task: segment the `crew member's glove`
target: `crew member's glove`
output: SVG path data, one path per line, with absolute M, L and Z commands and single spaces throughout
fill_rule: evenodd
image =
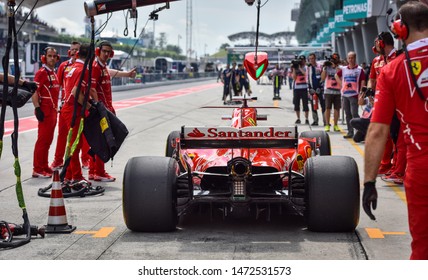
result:
M 43 122 L 44 118 L 44 114 L 40 107 L 36 107 L 35 110 L 35 115 L 38 121 Z
M 91 99 L 87 102 L 91 105 L 86 112 L 86 117 L 88 117 L 90 115 L 96 114 L 97 112 L 97 105 L 99 103 Z
M 374 215 L 372 213 L 371 209 L 372 207 L 374 211 L 375 210 L 377 206 L 377 196 L 378 198 L 377 191 L 375 185 L 375 181 L 371 181 L 364 183 L 364 188 L 362 200 L 363 208 L 366 213 L 370 218 L 370 219 L 374 220 L 376 219 Z
M 24 81 L 22 85 L 23 88 L 28 91 L 32 93 L 34 93 L 37 89 L 37 84 L 34 82 L 32 82 Z
M 95 102 L 94 104 L 91 104 L 93 105 L 89 108 L 88 113 L 91 114 L 95 114 L 97 111 L 96 105 L 97 106 Z

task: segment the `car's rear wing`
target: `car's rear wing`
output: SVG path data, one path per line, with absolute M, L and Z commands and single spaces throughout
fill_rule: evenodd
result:
M 297 126 L 282 127 L 256 126 L 246 127 L 239 129 L 232 127 L 209 127 L 205 126 L 197 127 L 190 127 L 182 126 L 180 136 L 180 145 L 182 149 L 211 148 L 297 148 L 298 142 L 298 137 Z

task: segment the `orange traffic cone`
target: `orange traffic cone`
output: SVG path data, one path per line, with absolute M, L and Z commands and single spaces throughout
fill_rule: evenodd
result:
M 70 225 L 68 225 L 64 203 L 61 185 L 59 178 L 59 171 L 55 170 L 53 174 L 53 180 L 51 194 L 50 206 L 49 211 L 48 222 L 45 226 L 45 233 L 70 233 L 77 228 Z

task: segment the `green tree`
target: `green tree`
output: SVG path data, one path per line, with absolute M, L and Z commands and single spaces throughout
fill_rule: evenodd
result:
M 166 45 L 167 45 L 167 37 L 165 32 L 161 32 L 159 37 L 158 39 L 158 43 L 159 49 L 164 50 Z
M 220 47 L 219 49 L 222 50 L 226 50 L 227 47 L 229 47 L 231 46 L 227 43 L 223 43 Z
M 182 53 L 182 49 L 178 46 L 174 45 L 167 45 L 166 47 L 166 51 L 174 52 L 178 54 L 181 54 Z

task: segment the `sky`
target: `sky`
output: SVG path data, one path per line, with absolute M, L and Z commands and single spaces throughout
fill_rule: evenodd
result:
M 227 37 L 238 32 L 255 31 L 257 23 L 257 13 L 256 4 L 249 6 L 242 0 L 193 0 L 193 25 L 192 48 L 198 56 L 215 53 L 224 42 L 233 45 Z M 86 16 L 84 10 L 83 0 L 64 0 L 56 3 L 47 5 L 36 9 L 37 16 L 58 29 L 65 28 L 67 33 L 78 35 L 84 34 L 84 20 Z M 146 30 L 152 31 L 154 26 L 156 37 L 162 32 L 166 33 L 167 44 L 178 45 L 184 51 L 186 47 L 186 0 L 170 2 L 170 9 L 166 9 L 158 13 L 159 18 L 154 25 L 152 20 L 148 22 Z M 261 0 L 262 5 L 266 3 L 260 10 L 260 31 L 269 34 L 284 31 L 294 31 L 295 22 L 291 22 L 291 10 L 299 0 Z M 104 31 L 116 33 L 122 37 L 125 26 L 125 17 L 123 11 L 116 11 L 113 15 Z M 145 25 L 149 15 L 155 6 L 138 7 L 137 37 Z M 129 37 L 134 38 L 134 24 L 133 19 L 128 19 Z M 106 20 L 106 15 L 96 15 L 95 20 L 97 25 Z M 156 8 L 162 6 L 157 4 Z

